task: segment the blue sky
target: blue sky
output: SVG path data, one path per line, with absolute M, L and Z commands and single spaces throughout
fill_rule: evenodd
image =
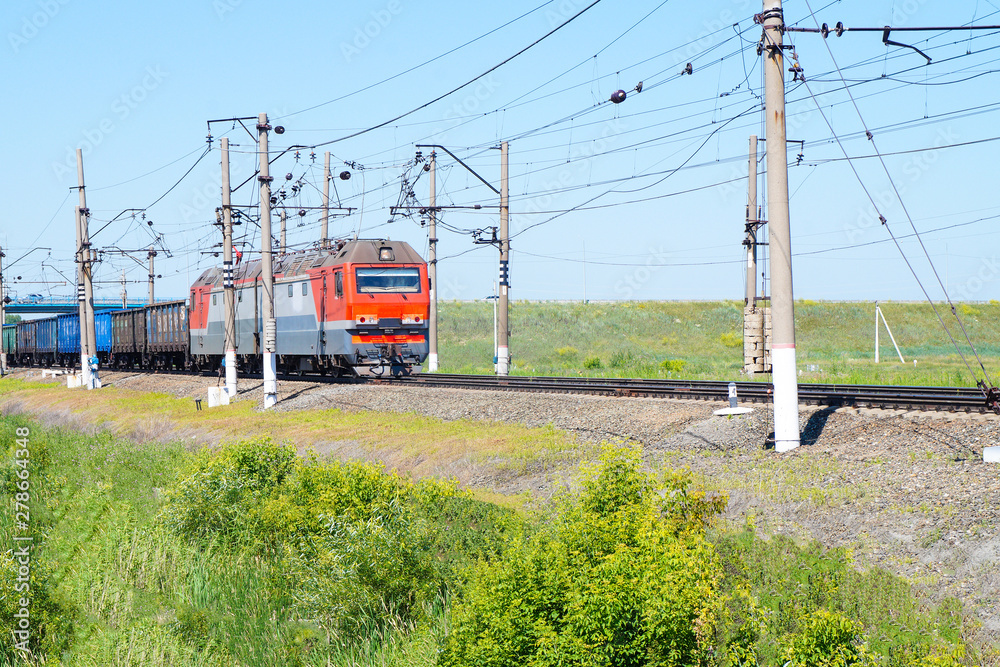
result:
M 427 233 L 418 216 L 391 216 L 389 210 L 409 188 L 421 205 L 428 200 L 428 179 L 413 164 L 416 143 L 444 144 L 487 180 L 499 187 L 499 141 L 509 140 L 513 299 L 741 299 L 744 292 L 743 230 L 749 134 L 764 135 L 759 104 L 764 92 L 756 46 L 762 30 L 751 19 L 761 6 L 743 0 L 602 2 L 496 71 L 443 99 L 374 131 L 339 140 L 419 107 L 500 63 L 588 5 L 581 0 L 470 3 L 400 0 L 347 3 L 265 3 L 258 0 L 180 0 L 170 3 L 9 0 L 1 8 L 8 130 L 3 133 L 2 189 L 6 205 L 0 228 L 8 287 L 17 293 L 72 294 L 72 285 L 42 284 L 74 277 L 75 149 L 83 148 L 93 241 L 99 249 L 141 250 L 154 241 L 168 250 L 156 258 L 157 296 L 184 298 L 190 281 L 212 264 L 221 235 L 213 224 L 220 201 L 218 138 L 230 137 L 234 187 L 256 171 L 254 139 L 236 123 L 213 123 L 211 151 L 205 154 L 208 119 L 268 115 L 287 132 L 271 136 L 273 155 L 291 145 L 324 146 L 287 153 L 271 164 L 276 189 L 285 184 L 290 246 L 301 249 L 318 239 L 323 153 L 330 150 L 335 172 L 350 171 L 350 181 L 337 180 L 334 200 L 352 211 L 330 221 L 331 235 L 404 239 L 426 255 Z M 934 59 L 930 65 L 913 50 L 882 45 L 880 33 L 789 34 L 809 88 L 787 78 L 789 137 L 790 183 L 795 297 L 809 299 L 923 299 L 922 290 L 855 177 L 852 164 L 930 295 L 943 296 L 909 220 L 955 300 L 1000 299 L 996 150 L 1000 37 L 996 32 L 892 33 L 892 39 L 918 46 Z M 445 210 L 439 245 L 441 298 L 476 299 L 491 293 L 499 259 L 493 247 L 473 245 L 469 231 L 497 225 L 497 196 L 444 154 L 439 157 L 438 204 L 485 208 Z M 819 21 L 851 27 L 1000 24 L 996 0 L 835 2 L 809 1 Z M 122 269 L 131 295 L 145 295 L 145 256 L 106 253 L 97 269 L 98 296 L 118 297 Z M 785 3 L 786 22 L 814 27 L 806 1 Z M 260 252 L 260 231 L 251 219 L 237 233 L 246 253 Z M 235 192 L 233 202 L 256 216 L 256 181 Z M 631 91 L 621 105 L 607 102 L 616 89 Z M 861 114 L 846 94 L 838 65 Z

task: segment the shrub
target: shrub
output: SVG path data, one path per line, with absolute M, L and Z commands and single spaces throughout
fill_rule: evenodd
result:
M 791 661 L 797 667 L 874 667 L 878 664 L 861 642 L 861 625 L 838 613 L 820 609 L 808 615 L 800 624 L 799 632 L 785 639 L 784 645 L 783 659 Z
M 184 537 L 197 540 L 219 535 L 231 540 L 255 534 L 262 534 L 265 526 L 274 524 L 273 516 L 276 493 L 295 466 L 296 454 L 293 448 L 275 444 L 268 437 L 242 441 L 224 448 L 216 454 L 204 453 L 196 459 L 187 477 L 169 495 L 169 501 L 164 509 L 163 518 L 167 526 Z
M 608 365 L 613 368 L 620 368 L 633 365 L 635 361 L 635 358 L 630 350 L 619 350 L 612 354 Z
M 574 357 L 578 354 L 578 350 L 576 348 L 569 346 L 556 349 L 556 353 L 561 357 L 565 357 L 570 358 Z
M 423 610 L 462 585 L 462 571 L 477 561 L 493 557 L 502 547 L 507 528 L 515 522 L 512 511 L 475 500 L 452 481 L 424 480 L 412 483 L 366 462 L 319 462 L 315 457 L 299 458 L 293 449 L 262 438 L 235 443 L 215 452 L 204 452 L 171 493 L 160 517 L 166 526 L 206 551 L 216 545 L 232 555 L 255 554 L 256 560 L 281 564 L 268 596 L 295 599 L 304 618 L 318 619 L 348 636 L 361 636 L 357 629 L 416 620 Z M 202 625 L 201 609 L 190 608 L 178 613 L 178 632 L 185 637 L 197 637 Z
M 75 614 L 73 609 L 54 596 L 55 583 L 52 570 L 45 561 L 36 557 L 31 557 L 27 582 L 18 579 L 19 565 L 12 549 L 0 554 L 0 574 L 3 578 L 4 593 L 0 598 L 0 631 L 5 639 L 0 650 L 0 660 L 5 664 L 19 663 L 24 656 L 14 645 L 19 642 L 36 656 L 59 655 L 67 646 L 72 636 L 72 626 Z M 15 631 L 24 630 L 20 623 L 23 619 L 20 601 L 23 597 L 29 600 L 30 630 L 27 637 L 15 635 Z M 26 543 L 15 543 L 15 549 Z M 15 585 L 21 586 L 23 590 L 16 590 Z
M 718 338 L 719 342 L 726 347 L 733 348 L 737 348 L 742 347 L 743 343 L 742 337 L 729 332 L 724 332 Z
M 961 303 L 958 307 L 959 312 L 963 315 L 968 316 L 976 316 L 980 315 L 980 311 L 977 309 L 965 303 Z
M 686 365 L 686 361 L 681 359 L 665 359 L 660 365 L 662 369 L 668 372 L 681 372 Z
M 571 665 L 649 665 L 694 664 L 708 659 L 722 599 L 718 586 L 722 573 L 718 558 L 699 526 L 721 506 L 716 500 L 699 500 L 695 493 L 686 494 L 690 516 L 672 513 L 676 507 L 662 501 L 654 479 L 639 470 L 641 456 L 638 450 L 606 448 L 599 466 L 585 472 L 584 491 L 577 500 L 567 495 L 560 499 L 557 513 L 533 535 L 520 535 L 497 562 L 479 566 L 466 598 L 453 609 L 453 632 L 447 639 L 438 664 L 449 667 L 472 664 L 489 667 L 523 664 L 542 666 Z M 687 491 L 687 477 L 674 478 L 683 491 Z
M 598 369 L 602 368 L 602 362 L 600 358 L 596 356 L 588 356 L 583 363 L 584 368 L 589 369 Z

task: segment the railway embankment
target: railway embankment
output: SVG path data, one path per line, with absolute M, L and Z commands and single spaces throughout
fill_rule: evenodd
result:
M 1000 417 L 980 415 L 802 407 L 803 447 L 783 456 L 763 448 L 771 428 L 769 409 L 758 406 L 748 418 L 713 417 L 711 402 L 355 385 L 321 385 L 305 382 L 282 382 L 279 408 L 270 414 L 259 411 L 259 381 L 243 380 L 238 401 L 226 408 L 197 411 L 195 404 L 215 382 L 213 378 L 119 373 L 104 374 L 107 389 L 93 393 L 40 382 L 39 374 L 20 371 L 11 379 L 22 387 L 4 394 L 0 404 L 5 412 L 28 412 L 44 423 L 94 431 L 105 427 L 132 438 L 210 444 L 249 435 L 267 435 L 340 458 L 374 461 L 413 477 L 452 477 L 485 497 L 516 505 L 542 503 L 572 476 L 580 461 L 593 458 L 602 440 L 640 444 L 646 465 L 654 470 L 689 468 L 700 487 L 729 495 L 725 518 L 731 527 L 752 526 L 758 535 L 816 541 L 825 547 L 846 549 L 858 567 L 878 566 L 911 582 L 917 595 L 932 603 L 957 598 L 974 621 L 969 630 L 979 644 L 1000 644 L 1000 468 L 983 462 L 982 449 L 1000 442 Z

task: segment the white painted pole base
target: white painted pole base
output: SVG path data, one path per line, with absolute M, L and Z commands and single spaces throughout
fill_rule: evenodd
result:
M 85 354 L 81 354 L 81 381 L 82 386 L 88 389 L 92 388 L 92 384 L 91 373 L 88 359 Z
M 438 356 L 436 353 L 428 354 L 427 364 L 427 368 L 428 372 L 437 372 L 439 366 L 438 363 Z
M 501 376 L 507 376 L 509 372 L 509 348 L 506 346 L 500 346 L 498 349 L 496 373 Z
M 263 405 L 264 409 L 268 409 L 277 404 L 276 357 L 275 352 L 264 352 L 263 357 L 263 377 L 264 401 Z
M 775 450 L 780 453 L 788 452 L 798 447 L 800 442 L 795 346 L 786 347 L 775 346 L 772 350 L 772 372 L 774 395 Z
M 226 392 L 230 398 L 235 397 L 237 390 L 237 381 L 236 354 L 235 350 L 227 350 L 225 355 L 226 365 Z

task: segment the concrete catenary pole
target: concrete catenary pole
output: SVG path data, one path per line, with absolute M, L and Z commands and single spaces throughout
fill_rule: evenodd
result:
M 154 285 L 155 281 L 154 260 L 156 253 L 151 244 L 150 246 L 147 255 L 149 263 L 148 284 L 148 305 L 154 305 Z
M 127 308 L 127 292 L 125 270 L 123 269 L 121 273 L 121 291 L 120 296 L 122 300 L 122 308 L 125 309 Z
M 430 155 L 429 186 L 429 214 L 428 265 L 430 289 L 430 295 L 428 339 L 429 346 L 428 367 L 428 372 L 436 372 L 439 366 L 438 351 L 438 319 L 436 257 L 436 247 L 437 241 L 436 230 L 436 154 L 433 150 Z
M 87 315 L 84 270 L 83 231 L 80 206 L 78 204 L 75 208 L 75 214 L 77 245 L 76 259 L 77 265 L 77 289 L 79 320 L 81 367 L 81 377 L 83 386 L 90 387 L 90 374 L 87 353 L 88 349 L 86 319 Z
M 746 305 L 753 306 L 755 302 L 756 292 L 757 250 L 757 171 L 756 167 L 757 161 L 757 136 L 751 134 L 749 148 L 748 191 L 748 201 L 746 215 L 747 270 L 746 279 Z
M 86 202 L 82 149 L 77 149 L 79 205 L 83 275 L 85 302 L 85 318 L 80 321 L 81 331 L 86 327 L 86 361 L 97 354 L 96 333 L 94 310 L 92 276 L 92 264 L 93 254 L 90 249 L 89 232 L 89 211 Z M 87 371 L 84 377 L 88 389 L 93 389 L 95 385 L 93 375 Z
M 797 387 L 793 292 L 789 222 L 784 77 L 782 42 L 784 27 L 781 0 L 763 0 L 766 135 L 767 147 L 767 183 L 772 322 L 772 371 L 774 391 L 775 450 L 786 453 L 800 445 Z
M 225 317 L 224 348 L 226 371 L 226 391 L 229 397 L 235 397 L 237 390 L 236 344 L 235 303 L 233 265 L 233 235 L 229 155 L 229 140 L 224 136 L 221 140 L 221 177 L 223 228 L 223 276 Z
M 276 322 L 274 312 L 274 284 L 272 257 L 271 218 L 270 200 L 272 179 L 269 174 L 268 132 L 270 127 L 266 113 L 260 113 L 258 120 L 260 174 L 258 178 L 260 185 L 262 272 L 263 296 L 263 380 L 264 398 L 263 407 L 266 409 L 274 406 L 277 401 L 276 358 Z
M 283 255 L 287 253 L 286 235 L 287 219 L 287 210 L 283 207 L 280 212 L 280 224 L 279 247 L 279 254 Z
M 324 162 L 323 204 L 321 223 L 321 232 L 320 247 L 325 249 L 328 245 L 328 231 L 329 209 L 329 196 L 331 173 L 330 174 L 331 153 L 326 151 Z M 282 239 L 282 247 L 285 243 Z
M 5 295 L 4 290 L 2 268 L 2 260 L 5 255 L 0 248 L 0 327 L 5 323 L 5 305 L 4 301 Z M 0 345 L 0 377 L 6 374 L 7 364 L 7 358 L 6 349 Z
M 508 142 L 504 141 L 501 145 L 501 190 L 500 213 L 500 255 L 499 278 L 500 291 L 499 298 L 497 368 L 497 375 L 506 376 L 509 372 L 509 322 L 508 318 L 509 298 L 509 254 L 510 250 L 509 233 L 509 202 L 508 179 Z

